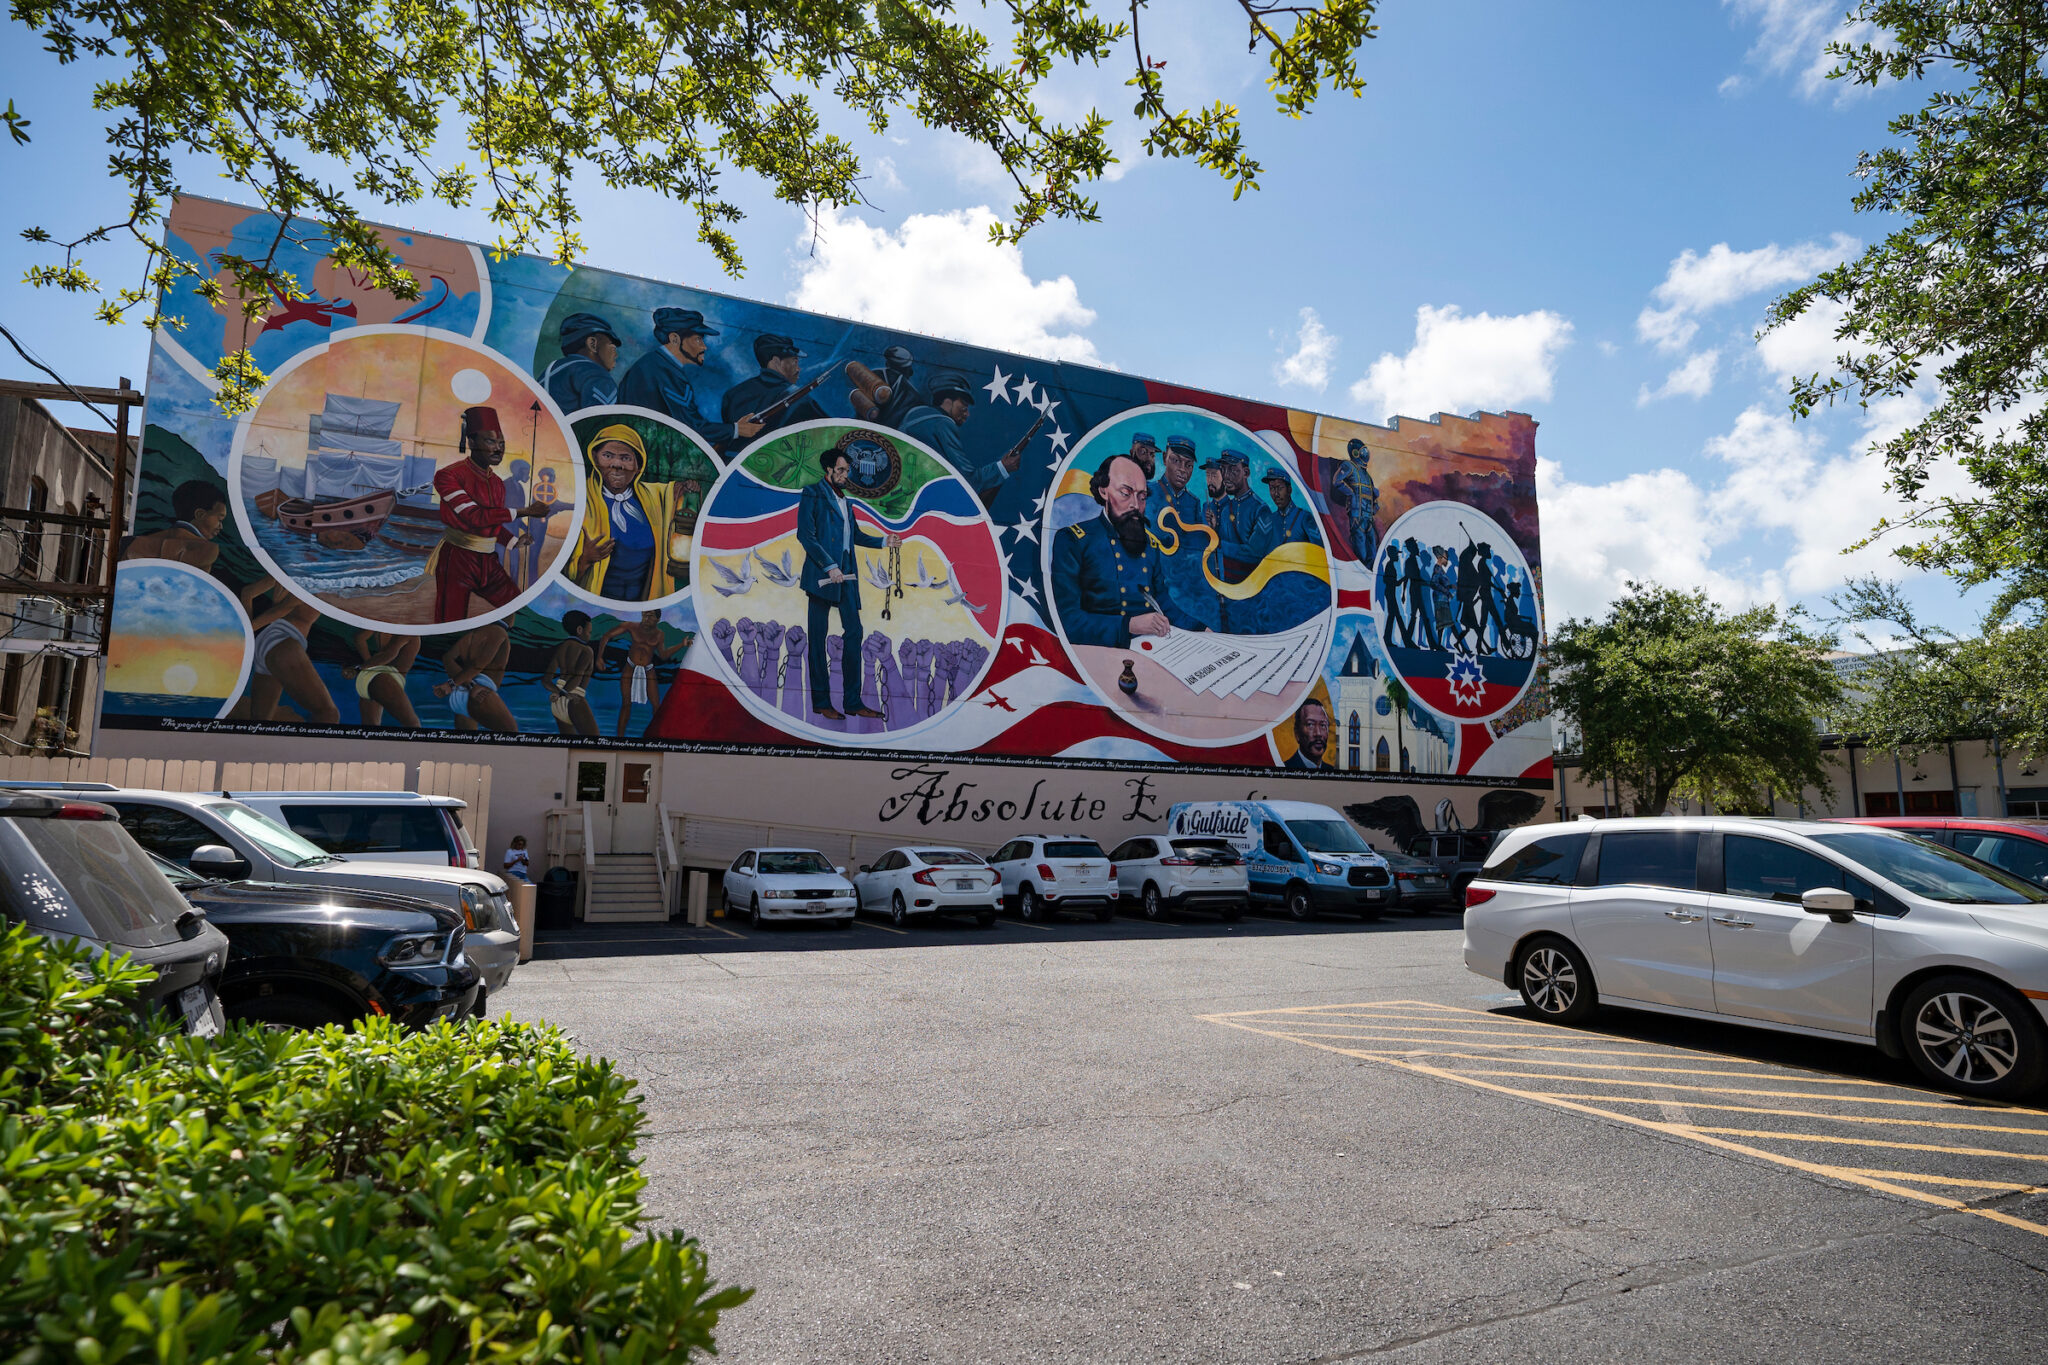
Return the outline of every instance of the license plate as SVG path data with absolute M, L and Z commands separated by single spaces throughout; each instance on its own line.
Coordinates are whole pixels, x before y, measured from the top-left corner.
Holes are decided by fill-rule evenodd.
M 954 880 L 952 886 L 954 890 L 961 891 L 971 891 L 977 888 L 978 883 L 972 880 L 963 880 Z
M 820 911 L 828 908 L 826 902 L 822 901 L 812 901 L 806 903 L 803 908 L 808 911 Z
M 1377 900 L 1381 898 L 1382 894 L 1380 890 L 1374 889 L 1366 891 L 1366 898 L 1369 900 Z
M 181 990 L 178 1000 L 189 1033 L 195 1036 L 213 1036 L 219 1032 L 211 1007 L 211 1003 L 203 987 L 195 986 Z

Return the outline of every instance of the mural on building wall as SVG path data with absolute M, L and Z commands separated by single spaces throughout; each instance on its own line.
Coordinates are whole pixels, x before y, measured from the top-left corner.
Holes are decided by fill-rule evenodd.
M 125 727 L 375 730 L 673 748 L 1120 764 L 1537 783 L 1549 778 L 1532 420 L 1516 414 L 1365 424 L 608 273 L 387 229 L 383 238 L 422 278 L 419 300 L 390 299 L 330 261 L 318 227 L 299 223 L 288 240 L 307 298 L 267 300 L 248 318 L 231 292 L 214 302 L 188 282 L 171 291 L 153 350 L 135 534 L 125 548 L 105 723 Z M 206 273 L 276 234 L 268 214 L 185 197 L 170 216 L 168 247 Z M 272 376 L 252 412 L 230 419 L 213 404 L 212 367 L 244 343 Z M 185 620 L 159 609 L 172 588 L 207 608 Z

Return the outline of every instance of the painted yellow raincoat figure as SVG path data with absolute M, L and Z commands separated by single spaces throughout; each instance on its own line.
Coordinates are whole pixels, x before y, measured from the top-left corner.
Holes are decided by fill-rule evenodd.
M 567 567 L 569 578 L 584 590 L 614 601 L 654 601 L 676 592 L 687 580 L 678 580 L 690 554 L 689 535 L 675 523 L 681 490 L 676 483 L 642 481 L 648 456 L 641 435 L 628 424 L 613 424 L 598 431 L 586 449 L 590 491 L 584 501 L 581 535 Z

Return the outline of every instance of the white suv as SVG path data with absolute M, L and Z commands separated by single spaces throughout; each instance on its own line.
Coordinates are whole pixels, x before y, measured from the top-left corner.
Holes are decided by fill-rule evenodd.
M 327 851 L 349 857 L 446 867 L 488 869 L 461 819 L 467 803 L 455 797 L 388 791 L 274 791 L 231 793 L 222 794 L 260 811 Z
M 1470 970 L 1516 988 L 1537 1015 L 1564 1024 L 1586 1018 L 1600 1002 L 1869 1044 L 1909 1060 L 1930 1081 L 1968 1094 L 2012 1098 L 2048 1087 L 2048 890 L 1949 849 L 1890 830 L 1821 822 L 1669 817 L 1594 821 L 1514 830 L 1503 836 L 1466 892 L 1464 955 Z
M 1111 852 L 1122 896 L 1135 899 L 1143 917 L 1154 921 L 1184 909 L 1213 910 L 1227 921 L 1238 921 L 1249 901 L 1247 865 L 1232 844 L 1219 837 L 1176 836 L 1165 832 L 1130 838 Z
M 1050 920 L 1061 911 L 1092 912 L 1100 922 L 1110 922 L 1115 916 L 1120 895 L 1116 868 L 1097 842 L 1088 836 L 1031 834 L 1011 839 L 990 858 L 990 864 L 1001 877 L 1001 895 L 1025 921 L 1038 923 Z
M 518 961 L 519 936 L 503 880 L 480 870 L 363 860 L 332 855 L 256 809 L 218 794 L 115 788 L 106 784 L 66 783 L 38 789 L 112 805 L 127 831 L 146 849 L 203 876 L 301 885 L 357 888 L 411 896 L 441 904 L 462 914 L 467 927 L 464 953 L 483 975 L 486 992 L 503 989 Z M 476 1012 L 482 1014 L 485 995 L 480 992 Z

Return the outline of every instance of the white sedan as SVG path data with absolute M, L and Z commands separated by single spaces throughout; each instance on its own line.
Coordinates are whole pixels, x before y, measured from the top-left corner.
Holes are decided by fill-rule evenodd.
M 1184 909 L 1214 910 L 1229 922 L 1240 918 L 1249 898 L 1247 865 L 1230 843 L 1220 838 L 1175 836 L 1164 832 L 1130 838 L 1110 853 L 1123 897 L 1135 899 L 1144 917 L 1153 921 Z
M 1000 902 L 1000 877 L 978 854 L 955 848 L 906 846 L 892 849 L 854 875 L 852 881 L 858 895 L 860 909 L 887 915 L 893 924 L 902 927 L 910 917 L 937 914 L 971 914 L 983 928 L 994 924 Z
M 858 900 L 853 885 L 817 850 L 781 847 L 749 849 L 737 856 L 723 876 L 723 900 L 728 915 L 743 907 L 752 925 L 757 928 L 766 922 L 811 921 L 828 922 L 841 929 L 853 924 Z

